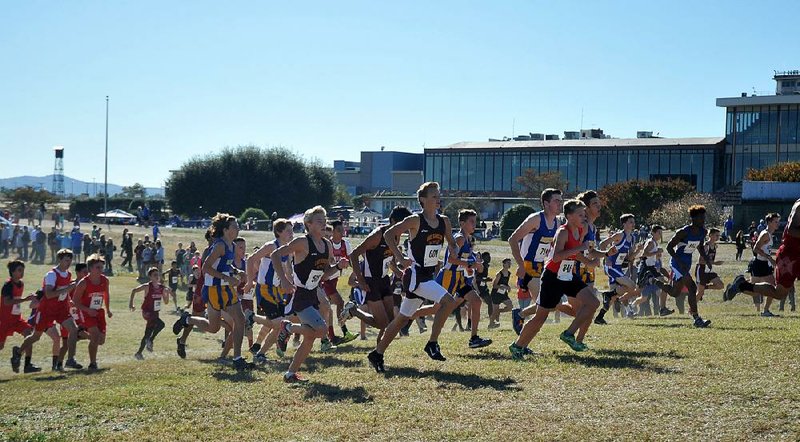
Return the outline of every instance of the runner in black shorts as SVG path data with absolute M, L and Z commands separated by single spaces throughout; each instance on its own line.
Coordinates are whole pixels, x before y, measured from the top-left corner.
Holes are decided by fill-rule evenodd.
M 708 235 L 708 240 L 703 246 L 705 250 L 705 255 L 711 262 L 708 264 L 701 258 L 695 268 L 696 283 L 698 287 L 697 294 L 697 299 L 702 301 L 705 290 L 720 290 L 724 288 L 724 284 L 716 272 L 712 271 L 713 266 L 721 265 L 723 261 L 716 261 L 717 241 L 718 243 L 721 234 L 720 230 L 715 228 L 710 228 Z
M 489 328 L 496 328 L 500 326 L 500 320 L 499 318 L 501 313 L 509 312 L 513 309 L 513 304 L 509 298 L 511 273 L 510 270 L 512 262 L 510 258 L 506 258 L 502 262 L 503 267 L 497 274 L 494 279 L 492 284 L 491 299 L 493 306 L 493 311 L 490 320 Z

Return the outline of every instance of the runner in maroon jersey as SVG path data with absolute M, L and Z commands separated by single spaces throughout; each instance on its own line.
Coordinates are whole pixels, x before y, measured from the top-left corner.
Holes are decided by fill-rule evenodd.
M 0 351 L 4 348 L 6 338 L 16 333 L 27 336 L 33 332 L 33 328 L 22 317 L 21 304 L 35 299 L 35 294 L 23 298 L 24 288 L 23 278 L 25 269 L 25 263 L 19 260 L 8 262 L 9 278 L 2 287 L 0 299 Z M 25 361 L 24 372 L 28 373 L 42 371 L 39 367 L 31 364 L 31 348 L 25 354 Z M 20 348 L 15 346 L 12 350 L 12 368 L 14 372 L 19 372 Z
M 149 282 L 138 286 L 132 290 L 129 303 L 129 308 L 131 312 L 136 311 L 133 302 L 135 294 L 144 291 L 145 295 L 141 306 L 142 316 L 146 323 L 144 335 L 140 342 L 140 346 L 134 357 L 138 360 L 143 360 L 142 351 L 146 348 L 148 352 L 153 352 L 153 341 L 160 331 L 165 327 L 165 323 L 160 319 L 159 314 L 163 305 L 168 304 L 171 291 L 170 287 L 165 287 L 160 281 L 158 269 L 152 266 L 148 271 Z
M 97 370 L 97 356 L 98 348 L 105 343 L 106 335 L 106 314 L 110 319 L 114 316 L 110 309 L 109 298 L 109 281 L 103 273 L 105 262 L 101 255 L 93 254 L 87 260 L 89 275 L 79 281 L 73 294 L 75 306 L 78 310 L 82 322 L 89 334 L 89 343 L 88 350 L 90 361 L 88 370 Z

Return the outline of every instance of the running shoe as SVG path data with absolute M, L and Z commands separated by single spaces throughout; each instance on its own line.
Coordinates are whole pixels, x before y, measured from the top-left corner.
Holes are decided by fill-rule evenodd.
M 343 307 L 340 313 L 338 318 L 340 323 L 344 323 L 345 322 L 353 317 L 351 310 L 356 307 L 355 303 L 349 300 Z
M 183 359 L 187 358 L 186 357 L 186 352 L 185 347 L 186 347 L 185 343 L 181 343 L 180 339 L 176 339 L 177 345 L 177 354 Z
M 21 358 L 21 354 L 20 347 L 14 346 L 12 349 L 12 356 L 10 360 L 13 372 L 15 373 L 19 373 L 20 364 Z
M 581 350 L 578 351 L 585 351 L 589 349 L 589 348 L 586 344 L 582 342 L 578 342 L 578 344 L 581 349 Z
M 67 368 L 71 368 L 77 370 L 79 370 L 83 368 L 83 366 L 75 361 L 74 358 L 70 358 L 65 362 L 64 366 Z
M 697 316 L 694 321 L 694 327 L 699 328 L 706 328 L 710 326 L 711 322 L 710 320 L 704 320 L 699 316 Z
M 485 347 L 492 344 L 493 341 L 490 339 L 485 339 L 476 335 L 471 337 L 468 343 L 469 347 L 473 349 Z
M 665 317 L 663 316 L 668 316 L 674 313 L 676 311 L 673 309 L 669 309 L 665 307 L 662 307 L 659 312 L 659 316 Z
M 147 339 L 146 342 L 146 350 L 149 352 L 153 352 L 153 343 L 152 339 Z
M 289 372 L 285 373 L 283 378 L 285 383 L 293 384 L 298 383 L 307 383 L 308 381 L 309 380 L 296 373 L 291 373 L 291 375 Z
M 375 369 L 377 373 L 385 373 L 384 364 L 384 360 L 383 355 L 377 353 L 377 350 L 374 350 L 368 354 L 368 360 L 371 366 Z
M 569 345 L 572 350 L 579 352 L 585 349 L 576 341 L 575 336 L 564 331 L 559 336 L 560 339 L 568 345 Z
M 249 362 L 242 357 L 238 357 L 240 358 L 235 359 L 232 361 L 232 365 L 238 370 L 245 370 L 253 368 L 253 364 Z
M 741 284 L 746 281 L 744 275 L 738 275 L 726 289 L 726 290 L 723 294 L 723 301 L 729 301 L 733 300 L 735 296 L 740 292 L 739 288 Z
M 446 359 L 441 353 L 440 348 L 437 342 L 431 342 L 429 341 L 424 348 L 425 352 L 431 359 L 441 361 L 446 361 Z
M 144 358 L 142 354 L 137 352 L 137 353 L 134 354 L 134 358 L 137 360 L 144 360 Z
M 348 343 L 358 338 L 358 335 L 357 335 L 349 331 L 344 333 L 344 334 L 340 339 L 339 345 Z
M 176 335 L 180 334 L 183 329 L 187 326 L 187 320 L 189 316 L 190 316 L 188 312 L 183 312 L 179 318 L 174 322 L 172 329 L 173 333 Z
M 258 354 L 258 353 L 261 348 L 261 344 L 257 343 L 254 343 L 250 348 L 249 350 L 251 354 L 255 355 Z
M 268 363 L 269 363 L 269 359 L 263 354 L 258 353 L 254 357 L 254 362 L 260 365 L 264 365 Z
M 525 349 L 518 346 L 514 343 L 513 343 L 508 347 L 511 354 L 512 360 L 519 361 L 524 360 L 525 353 Z
M 97 363 L 90 363 L 87 368 L 90 371 L 96 371 L 99 369 Z
M 26 373 L 33 373 L 42 371 L 41 367 L 35 365 L 31 363 L 29 363 L 24 365 L 23 372 Z
M 535 352 L 528 347 L 524 347 L 523 350 L 524 355 L 535 355 Z
M 328 352 L 337 349 L 337 346 L 332 343 L 331 341 L 326 338 L 325 338 L 321 340 L 320 351 L 323 352 Z
M 280 352 L 285 353 L 287 346 L 288 339 L 291 334 L 288 328 L 293 324 L 287 320 L 283 320 L 280 325 L 280 330 L 277 338 L 276 347 Z
M 487 329 L 489 330 L 498 328 L 500 327 L 500 323 L 496 322 L 490 322 L 488 325 Z
M 768 310 L 764 310 L 760 315 L 762 317 L 776 317 L 778 316 L 772 313 L 772 312 Z
M 600 317 L 596 317 L 594 320 L 594 324 L 601 325 L 608 325 L 608 322 L 604 320 L 606 319 Z
M 625 314 L 627 318 L 634 318 L 636 315 L 635 309 L 632 304 L 628 304 L 624 306 L 625 310 Z
M 62 372 L 64 371 L 63 362 L 57 362 L 55 367 L 54 371 Z
M 518 335 L 520 334 L 523 327 L 524 321 L 521 315 L 521 311 L 518 307 L 512 310 L 512 325 L 514 332 Z

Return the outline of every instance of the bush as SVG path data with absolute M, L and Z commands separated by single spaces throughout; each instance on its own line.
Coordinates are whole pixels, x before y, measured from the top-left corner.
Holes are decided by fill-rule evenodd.
M 706 210 L 706 228 L 717 227 L 721 230 L 725 218 L 725 214 L 722 207 L 711 194 L 696 193 L 696 192 L 687 195 L 676 201 L 667 202 L 651 214 L 647 219 L 650 224 L 659 224 L 671 230 L 679 228 L 691 222 L 688 213 L 688 208 L 693 205 L 699 204 L 705 206 Z
M 458 227 L 458 214 L 460 210 L 465 209 L 471 209 L 475 211 L 478 215 L 477 220 L 480 221 L 480 210 L 476 205 L 469 201 L 461 199 L 455 199 L 450 202 L 444 209 L 444 213 L 450 220 L 453 227 Z
M 608 227 L 618 227 L 618 221 L 621 214 L 632 213 L 639 220 L 644 220 L 654 211 L 670 201 L 675 201 L 695 191 L 694 186 L 682 180 L 652 181 L 632 180 L 604 186 L 597 192 L 603 204 L 600 218 L 596 224 Z
M 783 162 L 760 170 L 752 169 L 748 169 L 746 176 L 746 180 L 757 181 L 798 182 L 800 182 L 800 162 Z
M 250 217 L 256 220 L 270 220 L 269 216 L 261 209 L 251 207 L 244 210 L 244 211 L 240 216 L 238 221 L 241 224 L 245 223 Z
M 528 215 L 535 212 L 534 208 L 528 205 L 522 204 L 513 207 L 503 214 L 500 224 L 500 233 L 502 241 L 507 241 L 516 228 L 526 219 Z

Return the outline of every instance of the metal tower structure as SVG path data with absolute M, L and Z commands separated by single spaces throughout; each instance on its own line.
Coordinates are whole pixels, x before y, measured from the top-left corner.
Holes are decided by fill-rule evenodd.
M 55 158 L 52 187 L 52 192 L 59 197 L 64 197 L 65 193 L 64 186 L 64 169 L 63 164 L 64 146 L 54 146 Z

